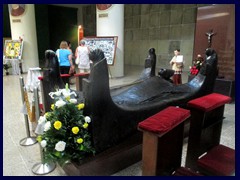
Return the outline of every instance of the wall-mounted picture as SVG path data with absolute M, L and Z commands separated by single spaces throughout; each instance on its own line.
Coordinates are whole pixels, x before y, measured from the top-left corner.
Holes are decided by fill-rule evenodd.
M 23 48 L 23 41 L 17 40 L 5 40 L 5 42 L 3 54 L 4 55 L 3 58 L 6 59 L 15 59 L 20 60 L 22 56 Z
M 25 4 L 9 4 L 9 11 L 11 15 L 17 17 L 15 16 L 20 16 L 24 14 L 25 10 Z
M 114 37 L 86 37 L 82 39 L 84 40 L 86 45 L 90 48 L 90 51 L 97 49 L 99 49 L 103 50 L 104 54 L 106 58 L 108 66 L 109 65 L 113 65 L 115 60 L 116 49 L 117 45 L 117 41 L 118 37 L 116 36 L 112 36 Z

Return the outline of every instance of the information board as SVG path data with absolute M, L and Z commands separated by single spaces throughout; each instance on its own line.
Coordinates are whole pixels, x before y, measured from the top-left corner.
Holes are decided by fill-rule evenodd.
M 85 45 L 89 47 L 90 49 L 90 51 L 97 49 L 101 49 L 103 51 L 107 61 L 108 66 L 109 65 L 113 65 L 115 60 L 116 49 L 117 45 L 117 41 L 118 37 L 117 36 L 113 36 L 111 37 L 84 37 L 83 40 L 85 41 Z

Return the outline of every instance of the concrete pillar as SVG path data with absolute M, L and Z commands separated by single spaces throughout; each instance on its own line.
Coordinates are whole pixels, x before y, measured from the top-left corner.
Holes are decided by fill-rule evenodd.
M 99 4 L 100 5 L 99 7 L 104 7 L 104 5 L 107 7 L 105 8 L 100 8 L 99 9 L 97 4 L 97 6 L 96 10 L 97 30 L 97 36 L 118 36 L 118 40 L 117 44 L 116 53 L 114 64 L 113 66 L 109 66 L 110 73 L 111 77 L 120 77 L 124 76 L 124 5 L 122 4 L 112 4 L 109 8 L 108 5 L 110 4 L 103 4 Z
M 35 15 L 35 9 L 34 4 L 17 4 L 18 5 L 20 5 L 25 9 L 23 13 L 19 15 L 15 14 L 12 14 L 11 11 L 14 7 L 16 4 L 12 4 L 9 4 L 10 23 L 12 40 L 18 40 L 20 36 L 24 41 L 23 46 L 23 51 L 22 55 L 23 65 L 22 63 L 23 72 L 27 72 L 29 68 L 34 67 L 39 67 L 38 49 L 37 44 L 36 28 Z

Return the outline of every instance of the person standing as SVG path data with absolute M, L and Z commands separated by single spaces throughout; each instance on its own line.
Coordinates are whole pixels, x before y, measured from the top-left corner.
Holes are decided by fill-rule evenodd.
M 85 41 L 83 40 L 81 40 L 79 45 L 76 49 L 75 54 L 76 59 L 75 62 L 77 65 L 78 63 L 79 73 L 88 72 L 89 74 L 90 70 L 90 62 L 89 55 L 90 51 L 89 46 L 88 48 L 85 44 Z
M 71 47 L 71 42 L 70 41 L 66 41 L 68 46 L 67 48 L 71 53 L 73 56 L 73 53 Z M 72 58 L 73 58 L 74 57 L 72 57 Z
M 73 66 L 75 63 L 74 56 L 73 52 L 71 48 L 72 46 L 71 47 L 71 42 L 70 41 L 66 41 L 68 46 L 67 49 L 71 52 L 72 58 L 72 62 Z M 76 72 L 75 71 L 75 65 L 73 70 L 73 67 L 71 70 L 71 67 L 69 73 L 72 77 Z M 72 83 L 71 83 L 69 84 L 74 84 Z
M 60 73 L 63 74 L 69 74 L 70 70 L 70 69 L 74 69 L 74 65 L 72 61 L 72 54 L 68 49 L 68 45 L 66 41 L 62 41 L 60 44 L 59 48 L 56 52 L 56 54 L 58 58 L 60 69 Z M 67 81 L 69 81 L 68 78 L 63 78 L 65 79 L 64 82 L 65 84 L 70 82 Z
M 171 59 L 170 64 L 172 68 L 173 71 L 174 69 L 173 82 L 176 85 L 182 84 L 182 78 L 181 76 L 184 65 L 183 59 L 182 58 L 179 62 L 178 57 L 180 54 L 180 49 L 176 49 L 175 51 L 174 49 L 174 57 Z M 182 55 L 181 57 L 183 57 Z

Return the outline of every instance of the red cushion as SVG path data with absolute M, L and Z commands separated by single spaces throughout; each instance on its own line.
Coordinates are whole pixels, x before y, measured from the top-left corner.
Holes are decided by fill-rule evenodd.
M 198 98 L 197 98 L 188 102 L 188 106 L 194 108 L 201 110 L 205 112 L 211 111 L 212 110 L 225 104 L 230 102 L 231 100 L 232 99 L 228 96 L 226 96 L 221 94 L 215 93 L 214 93 Z
M 71 75 L 67 74 L 61 74 L 61 77 L 71 77 Z
M 41 76 L 38 77 L 39 80 L 43 80 L 43 77 Z
M 74 74 L 75 77 L 81 76 L 85 76 L 90 74 L 88 73 L 77 73 L 79 74 Z
M 228 176 L 234 173 L 235 171 L 235 150 L 230 148 L 223 145 L 219 145 L 217 146 L 216 146 L 210 150 L 203 156 L 198 160 L 198 166 L 204 169 L 214 175 L 224 176 Z
M 156 133 L 160 133 L 159 134 L 168 132 L 170 130 L 185 120 L 190 116 L 190 111 L 185 109 L 184 109 L 171 106 L 150 117 L 143 121 L 138 124 L 138 128 Z
M 203 175 L 188 168 L 182 167 L 179 168 L 171 175 L 176 176 L 203 176 Z

